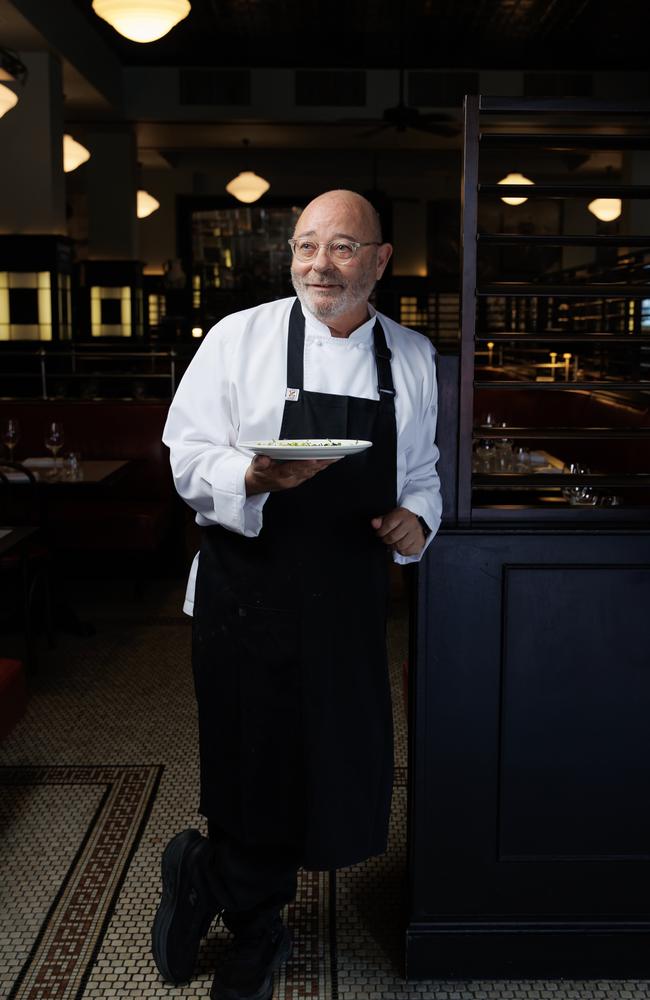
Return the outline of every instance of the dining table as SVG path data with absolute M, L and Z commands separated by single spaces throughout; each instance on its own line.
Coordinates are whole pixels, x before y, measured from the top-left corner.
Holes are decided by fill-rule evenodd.
M 50 503 L 69 494 L 88 497 L 103 493 L 106 488 L 110 491 L 133 462 L 128 459 L 81 459 L 72 473 L 68 464 L 61 460 L 39 456 L 25 458 L 14 467 L 6 467 L 2 470 L 3 478 L 23 489 L 30 487 L 38 492 L 40 499 L 35 509 L 39 511 L 39 526 L 0 528 L 0 554 L 34 534 L 45 525 L 47 531 L 48 510 Z M 95 630 L 91 623 L 80 618 L 70 601 L 59 592 L 54 602 L 53 613 L 57 627 L 67 632 L 82 636 L 92 635 Z
M 71 474 L 65 463 L 46 458 L 36 457 L 28 457 L 21 464 L 33 473 L 37 480 L 46 484 L 55 486 L 68 485 L 111 485 L 123 474 L 130 463 L 129 459 L 90 459 L 80 460 L 75 474 Z

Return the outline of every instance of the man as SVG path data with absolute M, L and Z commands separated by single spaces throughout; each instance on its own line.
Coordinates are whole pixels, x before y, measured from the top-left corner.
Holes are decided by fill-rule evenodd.
M 300 216 L 292 241 L 292 278 L 297 298 L 273 302 L 226 317 L 210 333 L 188 369 L 171 406 L 165 432 L 177 489 L 195 511 L 202 530 L 201 550 L 190 575 L 186 608 L 193 616 L 193 671 L 198 704 L 201 765 L 200 810 L 208 821 L 208 839 L 192 829 L 175 836 L 162 855 L 163 894 L 152 932 L 154 958 L 164 979 L 179 983 L 191 978 L 200 942 L 218 912 L 234 936 L 231 955 L 216 972 L 211 993 L 213 1000 L 270 1000 L 274 971 L 288 958 L 292 944 L 279 912 L 295 895 L 298 868 L 336 869 L 385 851 L 392 785 L 392 725 L 385 634 L 389 560 L 417 561 L 440 522 L 439 482 L 435 469 L 436 388 L 432 347 L 427 339 L 376 313 L 367 301 L 389 260 L 393 248 L 382 240 L 378 218 L 369 202 L 351 191 L 331 191 L 313 200 Z M 372 447 L 339 460 L 278 461 L 252 454 L 237 442 L 273 439 L 345 438 L 372 441 Z

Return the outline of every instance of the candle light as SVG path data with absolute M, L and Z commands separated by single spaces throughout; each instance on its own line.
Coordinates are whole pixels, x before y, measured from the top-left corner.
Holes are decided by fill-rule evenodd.
M 563 354 L 564 363 L 564 367 L 565 381 L 569 381 L 570 363 L 571 357 L 573 356 L 569 352 Z
M 488 354 L 488 365 L 492 367 L 493 357 L 494 342 L 487 342 Z
M 553 382 L 555 379 L 555 372 L 556 366 L 557 352 L 550 352 L 551 364 L 551 375 Z

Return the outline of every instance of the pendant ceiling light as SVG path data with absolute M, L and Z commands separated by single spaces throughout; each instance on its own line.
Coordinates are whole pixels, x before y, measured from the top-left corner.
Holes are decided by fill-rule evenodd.
M 622 209 L 622 203 L 621 199 L 615 198 L 598 198 L 589 203 L 588 210 L 599 220 L 605 222 L 611 222 L 617 219 L 621 215 Z
M 258 200 L 270 187 L 269 182 L 251 171 L 245 171 L 240 173 L 226 185 L 226 190 L 238 200 L 244 203 L 252 203 Z
M 18 96 L 8 87 L 4 83 L 0 83 L 0 119 L 18 103 Z
M 72 172 L 84 163 L 88 161 L 91 155 L 89 150 L 68 134 L 63 135 L 63 168 L 66 173 Z
M 160 207 L 160 203 L 154 197 L 144 190 L 140 189 L 137 193 L 137 217 L 140 219 L 146 218 L 154 212 Z
M 135 42 L 146 43 L 155 41 L 167 34 L 170 30 L 190 13 L 191 7 L 189 0 L 93 0 L 92 7 L 96 14 L 105 20 L 123 36 Z
M 15 83 L 25 84 L 28 74 L 27 69 L 16 53 L 0 46 L 0 118 L 18 104 L 19 95 L 6 84 Z
M 226 191 L 235 197 L 238 201 L 249 204 L 258 200 L 270 187 L 269 182 L 252 171 L 248 170 L 240 173 L 226 185 Z M 243 141 L 244 149 L 248 149 L 249 141 L 246 137 Z
M 520 173 L 510 173 L 497 183 L 501 185 L 532 185 L 535 183 Z M 501 199 L 504 203 L 515 206 L 525 203 L 528 199 L 525 197 L 518 196 L 516 197 L 502 197 Z

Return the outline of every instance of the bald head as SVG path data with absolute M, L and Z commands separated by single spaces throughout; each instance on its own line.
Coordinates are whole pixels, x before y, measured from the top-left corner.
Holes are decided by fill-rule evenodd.
M 311 221 L 316 218 L 323 223 L 330 219 L 345 220 L 348 235 L 362 241 L 371 241 L 382 242 L 381 226 L 378 213 L 369 201 L 357 192 L 343 189 L 325 192 L 314 199 L 308 204 L 299 218 L 295 228 L 295 236 L 312 229 Z

